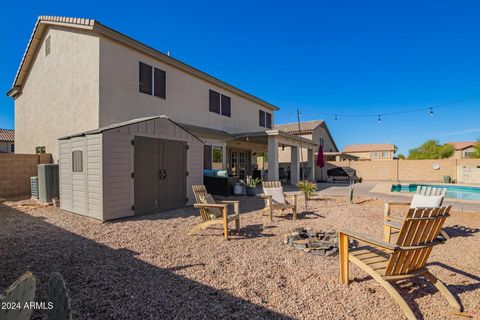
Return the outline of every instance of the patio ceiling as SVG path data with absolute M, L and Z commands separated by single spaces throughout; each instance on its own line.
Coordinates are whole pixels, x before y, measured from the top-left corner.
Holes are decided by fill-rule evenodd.
M 278 130 L 265 130 L 267 131 L 262 131 L 243 133 L 233 134 L 233 140 L 242 141 L 246 141 L 259 144 L 268 145 L 268 137 L 275 137 L 279 144 L 279 146 L 292 146 L 301 147 L 312 149 L 319 145 L 312 140 L 286 133 L 286 132 Z

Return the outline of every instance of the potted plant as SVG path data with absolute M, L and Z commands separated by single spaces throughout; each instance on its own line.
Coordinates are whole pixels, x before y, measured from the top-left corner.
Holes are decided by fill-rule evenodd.
M 250 176 L 248 176 L 246 180 L 247 180 L 246 187 L 246 192 L 247 196 L 255 196 L 256 194 L 256 186 L 260 183 L 260 179 L 258 178 L 253 178 Z

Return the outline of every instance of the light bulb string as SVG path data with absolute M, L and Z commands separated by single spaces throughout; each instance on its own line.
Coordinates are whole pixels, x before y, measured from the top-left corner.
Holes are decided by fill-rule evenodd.
M 381 122 L 381 118 L 391 116 L 403 114 L 419 112 L 424 111 L 428 111 L 432 117 L 434 113 L 433 110 L 439 108 L 466 101 L 471 100 L 475 98 L 480 97 L 480 93 L 476 95 L 471 96 L 464 98 L 455 100 L 444 103 L 431 106 L 404 110 L 392 112 L 382 113 L 370 113 L 360 114 L 338 113 L 315 112 L 315 114 L 325 115 L 334 117 L 334 121 L 338 122 L 340 117 L 377 117 L 377 122 Z

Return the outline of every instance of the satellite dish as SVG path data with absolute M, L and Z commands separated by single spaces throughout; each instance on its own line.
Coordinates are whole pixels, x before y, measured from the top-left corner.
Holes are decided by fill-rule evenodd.
M 433 162 L 432 167 L 434 170 L 439 170 L 440 168 L 440 164 L 436 163 L 434 163 Z

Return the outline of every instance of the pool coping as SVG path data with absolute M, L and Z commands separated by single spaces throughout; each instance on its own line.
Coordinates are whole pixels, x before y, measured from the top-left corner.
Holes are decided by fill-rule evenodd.
M 380 182 L 375 185 L 369 192 L 374 193 L 379 193 L 394 196 L 402 196 L 412 198 L 414 193 L 391 192 L 391 188 L 393 184 L 412 184 L 435 185 L 444 185 L 449 186 L 456 185 L 454 186 L 476 187 L 480 187 L 479 185 L 452 184 L 438 183 L 413 182 L 412 182 Z M 452 198 L 445 198 L 446 201 L 451 202 L 455 202 L 467 204 L 480 204 L 480 200 L 468 200 Z

